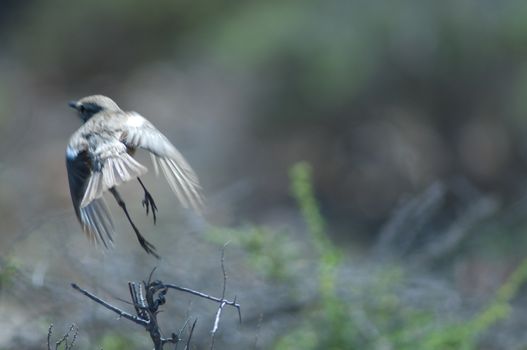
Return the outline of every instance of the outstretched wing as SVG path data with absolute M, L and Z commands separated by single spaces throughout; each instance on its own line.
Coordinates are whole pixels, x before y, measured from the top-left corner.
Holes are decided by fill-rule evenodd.
M 91 169 L 90 160 L 86 150 L 79 152 L 74 151 L 71 147 L 68 147 L 66 155 L 66 165 L 68 176 L 71 197 L 76 215 L 81 225 L 83 230 L 92 241 L 102 243 L 106 248 L 113 242 L 112 235 L 114 231 L 113 223 L 106 204 L 103 198 L 99 198 L 92 201 L 87 206 L 81 207 L 81 202 L 84 196 L 86 189 L 91 177 Z
M 203 206 L 203 198 L 201 192 L 201 188 L 196 174 L 181 154 L 163 134 L 153 126 L 150 122 L 140 115 L 134 112 L 128 112 L 125 125 L 121 139 L 124 144 L 131 148 L 143 148 L 151 153 L 156 173 L 161 169 L 171 188 L 182 204 L 186 207 L 191 207 L 199 212 Z
M 144 175 L 148 170 L 131 156 L 128 153 L 127 147 L 116 138 L 110 135 L 93 135 L 90 140 L 90 146 L 89 150 L 92 164 L 92 171 L 87 184 L 80 206 L 82 208 L 88 205 L 94 200 L 102 197 L 103 193 L 109 189 L 122 183 Z

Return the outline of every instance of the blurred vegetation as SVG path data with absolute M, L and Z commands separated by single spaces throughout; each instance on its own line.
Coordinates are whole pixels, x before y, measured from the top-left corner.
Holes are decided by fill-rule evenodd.
M 14 263 L 13 263 L 9 260 L 5 261 L 1 259 L 0 260 L 0 290 L 5 288 L 9 288 L 11 286 L 13 277 L 17 274 L 18 270 Z
M 308 327 L 300 328 L 277 343 L 277 349 L 291 349 L 294 341 L 298 341 L 299 348 L 310 349 L 320 348 L 339 349 L 349 346 L 352 335 L 350 331 L 349 310 L 336 294 L 337 282 L 337 270 L 341 260 L 339 251 L 329 240 L 325 231 L 325 224 L 318 207 L 314 194 L 312 176 L 312 170 L 309 164 L 305 162 L 301 162 L 294 165 L 290 171 L 292 193 L 301 210 L 302 216 L 306 222 L 309 239 L 317 253 L 317 274 L 320 298 L 320 316 L 314 318 L 315 322 L 308 322 Z M 316 332 L 319 327 L 325 331 Z
M 329 0 L 245 2 L 241 1 L 115 1 L 13 0 L 0 2 L 0 145 L 4 145 L 0 165 L 0 215 L 3 223 L 0 258 L 0 310 L 13 316 L 8 325 L 0 324 L 0 343 L 28 349 L 40 339 L 20 339 L 16 330 L 41 314 L 70 323 L 70 317 L 98 325 L 98 315 L 75 309 L 68 293 L 55 295 L 56 286 L 81 277 L 98 288 L 109 289 L 106 276 L 131 280 L 153 266 L 119 241 L 115 259 L 85 248 L 72 212 L 63 165 L 64 144 L 78 124 L 65 107 L 65 101 L 94 92 L 113 95 L 123 106 L 146 114 L 179 147 L 199 174 L 210 200 L 206 225 L 172 215 L 172 197 L 159 195 L 160 219 L 153 238 L 166 253 L 162 266 L 195 287 L 217 288 L 208 267 L 218 267 L 212 250 L 228 241 L 233 245 L 232 275 L 243 277 L 240 300 L 249 300 L 249 323 L 240 330 L 241 344 L 248 347 L 258 338 L 264 348 L 293 349 L 442 349 L 525 348 L 527 319 L 524 314 L 526 267 L 524 247 L 527 242 L 527 116 L 527 2 L 520 0 L 497 1 L 412 0 L 364 2 Z M 93 330 L 88 336 L 106 349 L 134 348 L 129 329 Z M 482 198 L 490 200 L 492 209 L 469 222 L 462 220 Z M 418 259 L 453 235 L 460 239 L 435 258 Z M 375 254 L 381 237 L 399 224 L 386 254 Z M 439 182 L 443 191 L 435 202 L 426 196 L 426 189 Z M 218 337 L 218 347 L 230 348 L 232 341 Z M 257 316 L 262 314 L 261 331 L 255 333 Z M 32 310 L 26 310 L 27 299 L 35 302 Z M 153 193 L 164 194 L 164 182 Z M 205 230 L 206 236 L 184 233 Z M 405 215 L 411 219 L 402 224 L 397 220 Z
M 279 281 L 286 281 L 292 278 L 293 270 L 292 266 L 298 258 L 297 245 L 288 236 L 288 232 L 274 230 L 270 228 L 249 225 L 239 229 L 214 227 L 207 231 L 207 238 L 213 242 L 222 245 L 227 242 L 240 247 L 246 252 L 249 264 L 252 268 L 261 273 L 264 277 Z
M 438 325 L 433 312 L 417 309 L 403 304 L 396 292 L 406 281 L 403 272 L 396 266 L 382 266 L 373 276 L 371 284 L 362 286 L 357 290 L 346 290 L 346 286 L 339 286 L 337 271 L 341 260 L 339 251 L 328 239 L 324 227 L 324 221 L 321 215 L 313 192 L 312 171 L 308 163 L 302 162 L 293 166 L 290 171 L 293 193 L 306 223 L 311 243 L 318 252 L 319 285 L 320 303 L 313 309 L 305 311 L 309 314 L 306 322 L 280 339 L 276 345 L 276 349 L 376 349 L 388 346 L 397 349 L 477 349 L 480 335 L 491 328 L 495 323 L 508 317 L 510 313 L 512 300 L 527 281 L 527 259 L 523 260 L 497 292 L 495 299 L 469 320 Z M 371 322 L 375 332 L 367 337 L 360 332 L 366 327 L 362 322 Z M 359 308 L 364 313 L 364 318 L 359 320 L 352 316 Z M 360 296 L 358 300 L 348 293 L 351 292 Z M 336 290 L 344 288 L 343 293 L 338 294 Z
M 510 316 L 511 312 L 511 301 L 518 294 L 519 290 L 527 281 L 527 259 L 524 259 L 503 285 L 499 288 L 493 301 L 471 319 L 462 323 L 446 326 L 437 331 L 432 332 L 423 343 L 423 349 L 455 349 L 470 350 L 479 348 L 478 344 L 479 338 L 484 332 L 488 330 L 497 322 Z
M 102 338 L 100 342 L 97 342 L 100 344 L 100 348 L 106 350 L 123 350 L 136 348 L 136 344 L 131 340 L 132 336 L 127 338 L 111 333 L 106 333 Z
M 39 0 L 12 6 L 16 16 L 6 17 L 6 48 L 14 60 L 24 64 L 34 78 L 49 84 L 81 90 L 125 82 L 130 75 L 148 65 L 167 64 L 186 70 L 197 62 L 233 78 L 248 76 L 256 93 L 247 100 L 254 106 L 243 118 L 251 120 L 248 131 L 254 145 L 247 146 L 247 157 L 262 143 L 276 143 L 292 150 L 281 155 L 273 154 L 273 147 L 260 149 L 263 166 L 272 158 L 284 166 L 301 157 L 327 170 L 316 179 L 321 185 L 321 198 L 328 209 L 330 222 L 343 220 L 345 225 L 380 224 L 403 193 L 420 190 L 435 179 L 461 175 L 481 186 L 503 195 L 514 196 L 514 189 L 522 183 L 518 173 L 525 170 L 524 137 L 527 126 L 524 118 L 527 68 L 524 61 L 527 29 L 524 24 L 527 8 L 523 1 L 487 2 L 474 1 L 456 2 L 410 1 L 364 3 L 339 0 L 292 2 L 275 1 L 259 2 L 224 1 L 220 2 L 162 1 L 154 6 L 138 1 L 103 1 L 70 3 L 59 0 L 47 1 Z M 338 191 L 333 186 L 345 173 L 348 180 L 340 182 Z M 283 192 L 275 191 L 276 200 L 284 200 Z M 258 170 L 246 175 L 258 177 Z

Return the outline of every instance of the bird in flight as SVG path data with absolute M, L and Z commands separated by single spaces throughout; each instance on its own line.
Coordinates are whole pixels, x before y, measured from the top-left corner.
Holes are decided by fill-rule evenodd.
M 160 168 L 170 187 L 184 207 L 192 208 L 199 212 L 203 206 L 201 190 L 197 176 L 185 159 L 166 137 L 146 119 L 136 112 L 121 110 L 115 102 L 106 96 L 95 95 L 69 102 L 69 106 L 76 110 L 83 124 L 70 138 L 66 151 L 66 162 L 70 191 L 74 209 L 83 230 L 91 240 L 107 247 L 113 242 L 114 227 L 109 210 L 103 197 L 104 192 L 110 192 L 124 212 L 141 246 L 146 252 L 159 258 L 155 247 L 145 239 L 132 220 L 126 207 L 116 187 L 125 182 L 137 179 L 144 192 L 143 205 L 146 209 L 146 215 L 151 210 L 155 225 L 157 207 L 152 197 L 140 178 L 148 169 L 133 158 L 136 149 L 144 149 L 150 153 L 156 174 Z

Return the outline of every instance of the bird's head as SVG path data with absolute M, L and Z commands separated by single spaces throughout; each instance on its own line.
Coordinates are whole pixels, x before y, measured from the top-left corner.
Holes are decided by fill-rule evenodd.
M 77 110 L 81 119 L 85 122 L 91 118 L 94 115 L 102 111 L 119 111 L 120 109 L 116 103 L 111 99 L 105 96 L 101 95 L 91 95 L 83 98 L 77 101 L 69 101 L 69 106 Z

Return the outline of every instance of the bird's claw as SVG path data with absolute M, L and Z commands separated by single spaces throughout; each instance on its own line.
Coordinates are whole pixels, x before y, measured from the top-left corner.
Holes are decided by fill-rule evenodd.
M 156 252 L 156 247 L 139 234 L 138 237 L 137 235 L 140 244 L 147 253 L 152 255 L 158 259 L 160 259 L 160 257 Z
M 152 197 L 149 192 L 145 190 L 145 196 L 143 200 L 142 201 L 142 206 L 147 209 L 146 210 L 146 215 L 148 215 L 150 210 L 150 208 L 153 216 L 154 225 L 155 223 L 156 225 L 156 213 L 158 209 Z

